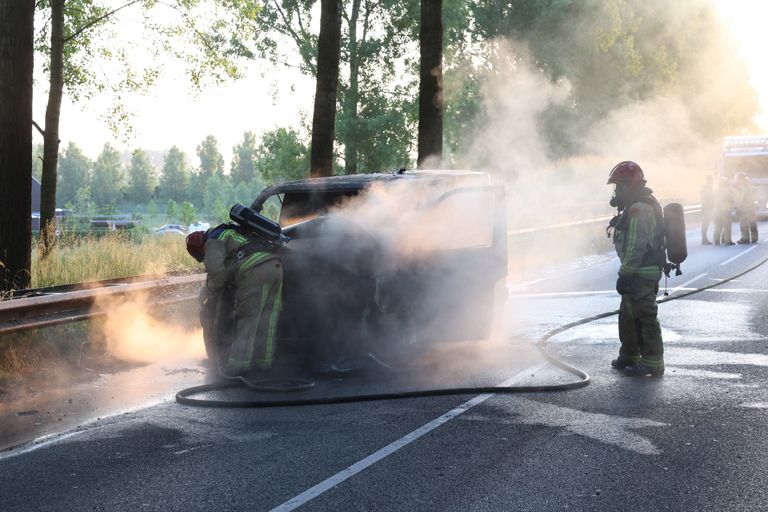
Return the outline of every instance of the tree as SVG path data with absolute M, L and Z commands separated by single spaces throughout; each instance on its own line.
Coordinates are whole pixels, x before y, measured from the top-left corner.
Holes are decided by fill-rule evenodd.
M 70 142 L 60 160 L 59 165 L 58 177 L 59 183 L 57 187 L 58 192 L 57 197 L 57 204 L 62 205 L 75 202 L 79 191 L 84 187 L 88 187 L 91 181 L 91 172 L 92 162 L 74 142 Z
M 166 210 L 166 216 L 168 221 L 171 222 L 175 220 L 178 217 L 179 211 L 177 202 L 170 198 L 167 203 Z
M 184 225 L 187 226 L 193 222 L 197 216 L 197 212 L 193 205 L 187 201 L 184 201 L 181 206 L 181 209 L 179 214 L 179 218 Z
M 240 76 L 235 60 L 252 56 L 247 43 L 253 36 L 253 20 L 260 10 L 258 0 L 209 0 L 201 10 L 202 0 L 173 0 L 166 2 L 151 0 L 124 0 L 116 6 L 112 4 L 103 5 L 97 0 L 38 0 L 37 8 L 46 12 L 49 23 L 43 26 L 37 39 L 37 49 L 48 58 L 49 90 L 44 129 L 39 128 L 44 138 L 41 209 L 41 224 L 46 227 L 54 220 L 61 103 L 66 85 L 74 99 L 90 95 L 93 91 L 111 88 L 119 98 L 119 92 L 144 90 L 155 81 L 162 65 L 161 51 L 187 64 L 190 81 L 195 88 L 202 87 L 207 76 L 216 82 Z M 156 40 L 153 58 L 144 59 L 156 65 L 137 70 L 129 61 L 125 50 L 108 47 L 112 37 L 99 37 L 120 11 L 135 6 L 145 9 L 145 28 Z M 119 59 L 124 76 L 97 78 L 94 58 Z M 109 123 L 114 130 L 127 127 L 128 114 L 119 99 L 113 107 Z M 165 24 L 155 20 L 169 17 L 150 15 L 152 9 L 167 9 L 177 15 L 176 22 Z
M 343 3 L 342 16 L 340 63 L 341 72 L 338 82 L 339 104 L 335 118 L 337 142 L 343 150 L 344 173 L 373 172 L 409 165 L 417 112 L 415 102 L 417 83 L 406 70 L 413 68 L 410 55 L 418 25 L 418 3 L 399 0 L 353 0 Z M 317 77 L 317 36 L 311 32 L 314 0 L 276 0 L 265 3 L 255 21 L 261 29 L 258 36 L 258 47 L 262 55 L 281 65 L 291 66 L 296 59 L 286 54 L 285 40 L 292 41 L 300 57 L 299 65 L 302 72 Z
M 330 176 L 333 172 L 333 150 L 341 38 L 341 0 L 321 0 L 321 10 L 320 29 L 318 41 L 317 74 L 312 130 L 312 135 L 310 159 L 310 176 Z
M 124 176 L 123 166 L 119 151 L 107 143 L 94 164 L 91 186 L 91 191 L 94 202 L 100 208 L 104 208 L 115 205 L 122 197 L 123 192 Z
M 297 131 L 291 129 L 279 128 L 275 130 L 265 133 L 256 152 L 256 166 L 265 180 L 270 183 L 301 179 L 305 177 L 309 164 L 309 152 L 306 144 L 302 141 Z
M 133 202 L 143 204 L 150 200 L 157 182 L 157 174 L 146 153 L 140 149 L 135 149 L 132 155 L 131 163 L 128 169 L 128 179 L 127 198 Z
M 200 161 L 200 167 L 191 177 L 192 190 L 191 191 L 191 198 L 197 206 L 202 206 L 209 180 L 215 173 L 223 177 L 224 169 L 224 161 L 223 157 L 219 151 L 217 139 L 213 135 L 209 135 L 196 147 L 196 152 Z
M 34 38 L 34 0 L 0 0 L 0 291 L 29 287 L 31 259 L 31 180 L 30 171 L 32 167 L 32 105 Z
M 419 37 L 420 47 L 419 121 L 418 136 L 418 166 L 440 164 L 442 159 L 442 144 L 443 130 L 442 107 L 443 100 L 442 85 L 443 24 L 442 15 L 442 0 L 421 0 L 420 33 Z
M 218 148 L 218 141 L 213 135 L 209 135 L 197 146 L 196 151 L 200 161 L 200 173 L 206 180 L 214 174 L 224 175 L 224 160 Z
M 234 185 L 241 184 L 248 184 L 255 176 L 257 171 L 255 165 L 257 146 L 256 136 L 252 132 L 246 131 L 243 136 L 243 140 L 233 148 L 233 158 L 231 163 L 230 178 Z
M 174 200 L 177 202 L 183 201 L 187 198 L 190 182 L 190 175 L 186 160 L 186 156 L 177 146 L 173 146 L 166 155 L 164 161 L 163 172 L 160 180 L 160 184 L 163 196 Z
M 734 47 L 732 36 L 717 15 L 714 4 L 705 0 L 671 3 L 660 0 L 558 0 L 491 2 L 471 0 L 466 3 L 467 16 L 451 20 L 472 28 L 464 31 L 462 37 L 448 39 L 462 48 L 446 66 L 458 80 L 466 86 L 455 102 L 446 104 L 446 138 L 452 148 L 460 146 L 474 126 L 482 125 L 484 114 L 478 92 L 489 78 L 497 76 L 502 41 L 509 39 L 525 42 L 526 50 L 506 57 L 536 70 L 554 84 L 566 81 L 571 85 L 568 101 L 550 105 L 536 117 L 537 129 L 546 142 L 551 158 L 561 158 L 586 151 L 585 134 L 624 107 L 662 97 L 673 98 L 685 107 L 697 134 L 709 139 L 751 128 L 751 121 L 758 106 L 754 92 L 749 85 L 745 63 Z

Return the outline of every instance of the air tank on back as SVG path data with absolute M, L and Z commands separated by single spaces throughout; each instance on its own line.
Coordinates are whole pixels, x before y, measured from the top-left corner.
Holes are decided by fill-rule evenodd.
M 670 203 L 663 208 L 667 256 L 668 260 L 676 266 L 678 276 L 680 273 L 679 265 L 687 258 L 687 249 L 686 232 L 684 214 L 684 210 L 681 204 L 677 203 Z

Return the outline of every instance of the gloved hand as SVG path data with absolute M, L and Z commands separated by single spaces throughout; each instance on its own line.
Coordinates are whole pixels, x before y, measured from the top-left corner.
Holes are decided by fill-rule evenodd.
M 624 275 L 619 275 L 616 284 L 616 291 L 622 295 L 630 293 L 633 286 L 633 277 Z

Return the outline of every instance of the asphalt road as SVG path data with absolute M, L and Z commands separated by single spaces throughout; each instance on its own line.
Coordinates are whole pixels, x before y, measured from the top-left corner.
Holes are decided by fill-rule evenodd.
M 294 408 L 248 409 L 205 409 L 179 406 L 166 396 L 160 403 L 101 419 L 0 454 L 0 500 L 3 510 L 368 510 L 512 511 L 587 510 L 766 510 L 767 461 L 768 377 L 768 264 L 702 293 L 661 304 L 659 316 L 665 338 L 667 374 L 661 379 L 623 377 L 608 367 L 618 349 L 616 317 L 599 320 L 559 334 L 549 344 L 551 351 L 591 374 L 590 386 L 567 392 L 518 395 L 469 395 Z M 469 382 L 535 384 L 571 381 L 576 378 L 546 364 L 530 344 L 553 327 L 619 307 L 613 288 L 618 262 L 608 254 L 526 276 L 526 281 L 511 283 L 507 308 L 508 346 L 484 344 L 447 350 L 435 357 L 425 386 Z M 693 231 L 683 275 L 669 280 L 668 289 L 671 297 L 735 276 L 768 258 L 768 244 L 701 248 Z M 381 381 L 339 382 L 339 388 L 380 389 Z M 415 384 L 410 381 L 391 385 L 399 390 Z

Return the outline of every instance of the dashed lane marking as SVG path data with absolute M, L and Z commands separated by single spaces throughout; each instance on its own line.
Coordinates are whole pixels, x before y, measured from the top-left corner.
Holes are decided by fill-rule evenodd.
M 686 287 L 686 286 L 707 276 L 707 273 L 703 273 L 683 283 L 677 287 L 669 291 L 668 295 L 670 296 Z M 657 297 L 657 301 L 665 297 L 661 296 L 662 297 Z
M 375 452 L 314 486 L 271 510 L 271 512 L 285 512 L 292 511 L 361 472 L 419 438 L 494 396 L 494 394 L 489 393 L 477 396 Z M 518 382 L 527 376 L 545 367 L 548 363 L 543 363 L 524 370 L 497 386 L 509 386 Z
M 726 265 L 750 252 L 754 250 L 759 246 L 755 245 L 753 246 L 726 260 L 719 265 L 723 266 Z

